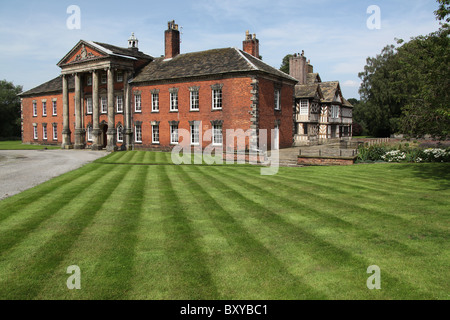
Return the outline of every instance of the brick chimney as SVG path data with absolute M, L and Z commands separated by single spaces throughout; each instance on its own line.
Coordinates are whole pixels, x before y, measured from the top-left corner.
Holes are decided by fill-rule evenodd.
M 165 59 L 169 59 L 174 57 L 180 54 L 180 33 L 178 29 L 178 25 L 177 24 L 176 25 L 174 20 L 168 22 L 168 28 L 165 32 Z
M 304 51 L 300 54 L 295 53 L 290 59 L 289 64 L 289 74 L 293 77 L 299 81 L 298 85 L 299 84 L 306 84 L 306 75 L 308 71 L 308 67 L 307 63 L 306 58 L 304 55 Z
M 308 73 L 313 73 L 314 72 L 313 69 L 313 64 L 312 66 L 309 59 L 308 61 L 307 67 L 308 69 Z
M 251 35 L 247 29 L 245 39 L 243 42 L 243 51 L 244 51 L 259 59 L 259 41 L 260 40 L 256 39 L 256 34 Z

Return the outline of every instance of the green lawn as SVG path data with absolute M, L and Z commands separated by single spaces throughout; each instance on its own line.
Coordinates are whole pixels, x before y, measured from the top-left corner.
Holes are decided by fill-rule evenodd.
M 41 150 L 45 148 L 50 149 L 60 149 L 60 147 L 58 146 L 54 146 L 34 145 L 22 144 L 22 141 L 18 140 L 20 141 L 0 141 L 0 150 Z
M 0 299 L 449 299 L 449 256 L 450 168 L 449 164 L 375 164 L 344 167 L 319 167 L 281 168 L 276 176 L 260 176 L 260 167 L 240 166 L 170 165 L 170 153 L 134 152 L 118 152 L 0 202 Z M 369 290 L 366 285 L 367 267 L 377 264 L 381 270 L 381 290 Z M 81 290 L 68 290 L 66 269 L 73 264 L 81 268 Z

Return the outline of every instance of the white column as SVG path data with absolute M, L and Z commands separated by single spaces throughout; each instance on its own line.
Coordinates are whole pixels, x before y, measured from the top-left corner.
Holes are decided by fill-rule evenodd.
M 63 122 L 62 139 L 62 143 L 61 147 L 64 149 L 68 149 L 73 147 L 71 141 L 71 133 L 69 123 L 69 98 L 68 79 L 68 75 L 62 75 L 63 97 Z

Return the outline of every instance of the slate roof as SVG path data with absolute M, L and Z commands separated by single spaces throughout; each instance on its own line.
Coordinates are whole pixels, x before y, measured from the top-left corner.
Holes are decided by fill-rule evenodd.
M 321 81 L 320 77 L 318 73 L 307 73 L 306 78 L 306 84 L 311 84 L 319 82 L 321 82 Z
M 91 41 L 86 42 L 88 43 L 97 45 L 101 47 L 100 49 L 102 49 L 107 53 L 113 55 L 117 55 L 131 57 L 141 59 L 154 59 L 153 57 L 144 53 L 140 51 L 128 48 L 124 48 L 104 43 L 97 42 Z
M 34 88 L 20 94 L 20 96 L 26 97 L 27 96 L 37 96 L 50 93 L 62 93 L 62 80 L 61 76 L 59 76 Z M 74 78 L 73 76 L 69 76 L 68 83 L 69 91 L 73 91 L 75 87 L 75 83 Z
M 298 98 L 314 98 L 318 90 L 319 90 L 320 95 L 320 88 L 318 83 L 316 84 L 296 85 L 295 88 L 295 97 Z
M 343 99 L 343 106 L 349 107 L 353 108 L 353 106 L 349 101 L 344 98 Z
M 324 98 L 323 97 L 323 102 L 333 102 L 336 92 L 339 88 L 339 82 L 337 81 L 330 81 L 328 82 L 323 82 L 319 83 L 319 85 L 323 94 Z
M 243 51 L 236 48 L 222 48 L 190 53 L 180 54 L 171 59 L 166 60 L 162 57 L 156 59 L 143 68 L 135 77 L 132 82 L 134 83 L 178 79 L 193 77 L 246 72 L 259 72 L 268 74 L 288 80 L 293 82 L 297 82 L 297 80 L 283 72 L 268 65 L 262 61 Z

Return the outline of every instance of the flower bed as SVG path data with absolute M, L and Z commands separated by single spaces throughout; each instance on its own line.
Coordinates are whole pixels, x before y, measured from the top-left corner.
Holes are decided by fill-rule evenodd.
M 450 162 L 450 148 L 445 149 L 441 148 L 429 148 L 425 149 L 419 148 L 411 148 L 407 142 L 405 145 L 400 144 L 396 146 L 381 145 L 363 146 L 358 149 L 358 158 L 357 162 L 414 162 L 418 163 L 423 162 Z

